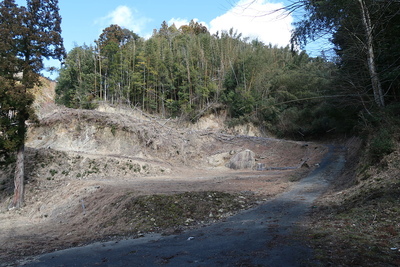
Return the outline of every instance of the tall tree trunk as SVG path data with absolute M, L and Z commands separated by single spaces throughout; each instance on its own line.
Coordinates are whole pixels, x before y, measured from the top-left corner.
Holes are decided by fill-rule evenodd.
M 187 59 L 186 62 L 187 76 L 189 88 L 189 102 L 191 106 L 192 102 L 192 93 L 193 95 L 192 90 L 193 92 L 192 87 L 191 76 L 190 72 L 189 59 Z
M 376 70 L 375 57 L 373 43 L 372 28 L 370 16 L 367 8 L 365 4 L 364 0 L 357 0 L 359 1 L 362 13 L 362 20 L 366 35 L 367 57 L 367 61 L 370 77 L 374 95 L 374 99 L 377 105 L 382 108 L 385 106 L 385 102 L 380 80 L 378 74 Z
M 94 61 L 94 93 L 97 98 L 99 96 L 97 92 L 97 67 L 96 69 L 97 61 L 95 53 L 93 57 Z
M 24 107 L 17 111 L 17 113 L 20 113 L 17 119 L 18 127 L 17 132 L 18 138 L 20 143 L 18 147 L 16 164 L 15 164 L 14 187 L 14 194 L 13 199 L 11 203 L 8 208 L 11 209 L 15 208 L 18 209 L 22 207 L 24 203 L 24 160 L 25 140 L 26 130 L 25 119 L 27 118 L 24 114 L 27 112 L 26 107 Z M 26 93 L 27 88 L 26 84 L 30 84 L 26 82 L 33 77 L 29 75 L 36 75 L 33 73 L 31 73 L 29 69 L 24 69 L 23 73 L 24 93 Z M 25 62 L 29 60 L 29 54 L 26 54 Z
M 14 196 L 12 202 L 9 206 L 9 208 L 17 208 L 17 209 L 22 207 L 24 200 L 24 147 L 24 143 L 22 143 L 19 148 L 17 154 L 17 158 L 15 170 L 14 183 Z

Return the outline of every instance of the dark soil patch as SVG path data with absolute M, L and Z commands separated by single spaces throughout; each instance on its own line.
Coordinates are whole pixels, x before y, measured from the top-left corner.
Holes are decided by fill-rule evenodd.
M 247 209 L 255 205 L 260 196 L 256 197 L 253 193 L 249 192 L 246 194 L 232 194 L 223 192 L 207 191 L 205 192 L 187 192 L 178 194 L 166 195 L 152 195 L 133 197 L 128 195 L 124 196 L 108 207 L 111 209 L 119 209 L 121 212 L 110 218 L 100 226 L 104 228 L 118 225 L 118 235 L 127 234 L 127 235 L 148 233 L 149 232 L 165 233 L 166 234 L 179 232 L 186 228 L 198 225 L 208 224 L 233 215 L 241 210 Z

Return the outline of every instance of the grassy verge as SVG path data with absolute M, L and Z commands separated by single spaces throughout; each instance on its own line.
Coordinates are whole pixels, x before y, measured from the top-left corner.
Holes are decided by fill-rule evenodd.
M 309 234 L 310 240 L 316 252 L 316 257 L 322 262 L 324 266 L 400 266 L 400 227 L 398 219 L 400 212 L 400 200 L 389 199 L 387 200 L 376 200 L 359 207 L 354 207 L 345 211 L 339 212 L 337 210 L 325 210 L 318 216 L 314 217 L 314 224 Z
M 315 250 L 316 256 L 321 262 L 323 266 L 400 266 L 400 142 L 394 137 L 390 149 L 380 153 L 380 158 L 376 158 L 376 146 L 381 146 L 376 144 L 377 138 L 372 138 L 372 146 L 368 143 L 357 164 L 354 164 L 354 175 L 341 177 L 343 184 L 352 185 L 345 188 L 335 188 L 327 195 L 320 199 L 311 217 L 312 221 L 309 226 L 308 236 L 311 244 Z M 378 139 L 386 145 L 389 142 Z M 354 180 L 349 184 L 349 179 Z

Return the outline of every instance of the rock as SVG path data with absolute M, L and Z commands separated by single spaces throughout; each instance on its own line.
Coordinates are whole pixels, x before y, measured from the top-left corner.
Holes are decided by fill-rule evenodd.
M 304 162 L 301 164 L 301 168 L 310 168 L 310 166 L 306 163 L 308 162 Z
M 256 168 L 257 171 L 262 171 L 266 170 L 265 163 L 257 163 Z
M 207 159 L 208 164 L 212 165 L 213 167 L 224 166 L 225 164 L 229 158 L 230 157 L 228 152 L 224 152 L 226 153 L 221 153 L 210 156 Z
M 234 155 L 230 160 L 227 167 L 231 168 L 232 169 L 251 169 L 254 167 L 255 163 L 255 153 L 250 150 L 247 149 Z

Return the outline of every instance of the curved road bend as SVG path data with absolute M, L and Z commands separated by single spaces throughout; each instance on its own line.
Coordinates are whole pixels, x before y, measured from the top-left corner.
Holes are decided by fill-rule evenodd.
M 332 146 L 316 170 L 296 184 L 290 191 L 280 194 L 275 198 L 256 207 L 229 218 L 225 221 L 172 236 L 149 235 L 142 238 L 115 242 L 97 243 L 82 247 L 68 249 L 38 256 L 32 261 L 23 265 L 32 267 L 47 266 L 139 266 L 266 266 L 314 266 L 319 264 L 313 258 L 312 250 L 305 244 L 304 240 L 299 240 L 292 232 L 301 230 L 299 223 L 312 206 L 313 201 L 327 189 L 329 182 L 337 176 L 344 167 L 344 151 L 340 148 Z

